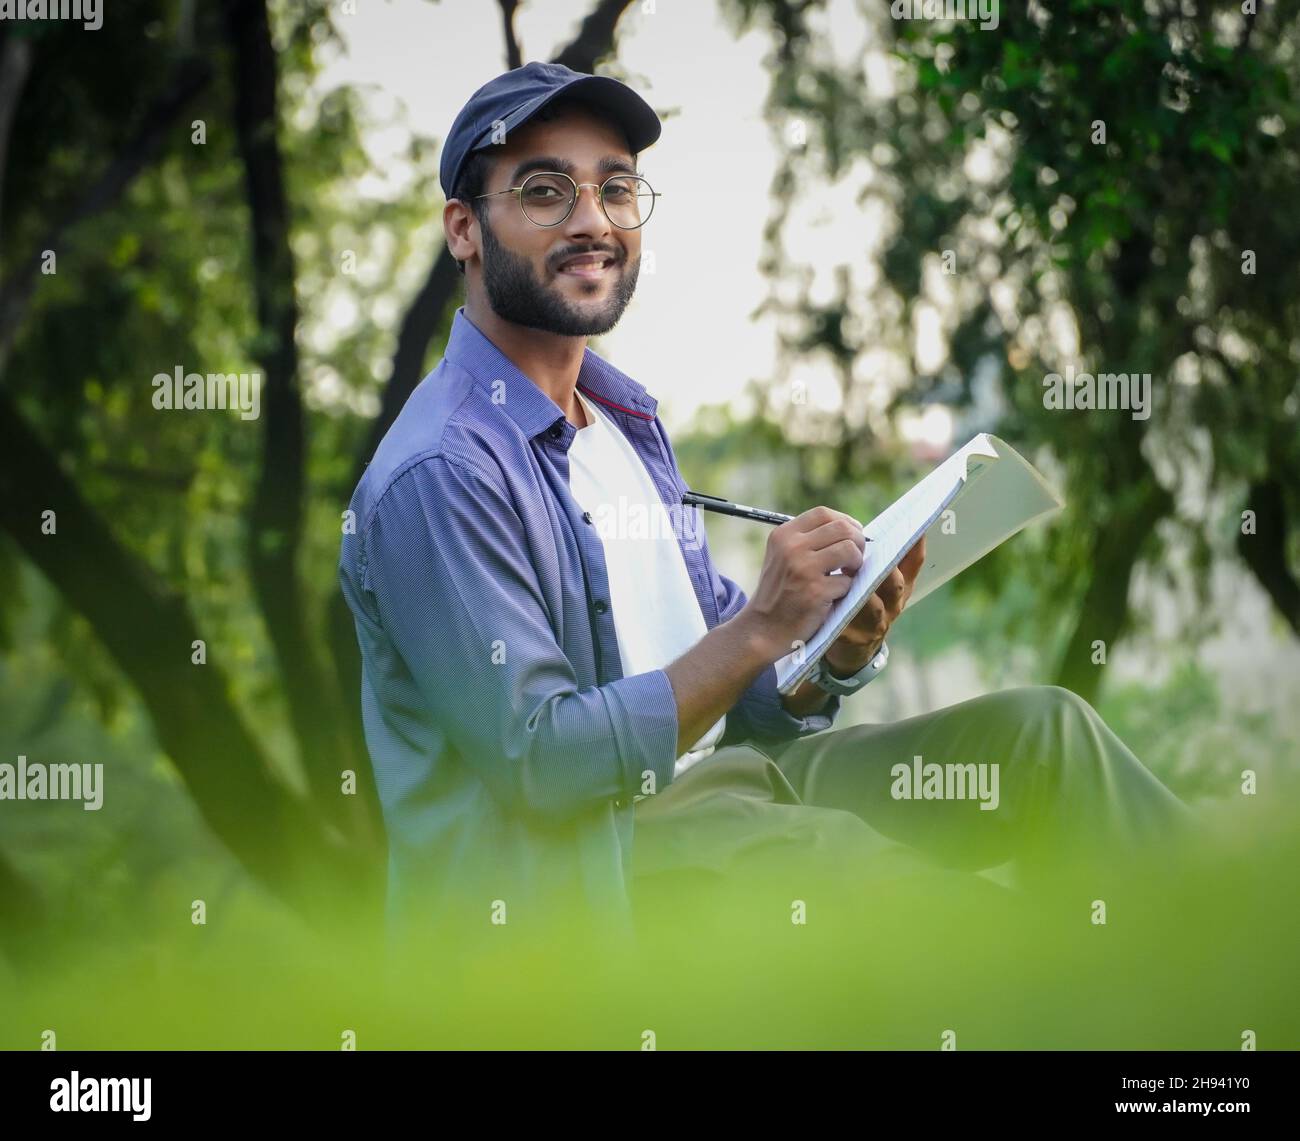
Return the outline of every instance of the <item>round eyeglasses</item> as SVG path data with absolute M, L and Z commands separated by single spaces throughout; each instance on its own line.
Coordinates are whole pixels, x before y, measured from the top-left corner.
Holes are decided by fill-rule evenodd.
M 540 227 L 552 227 L 563 223 L 573 212 L 581 186 L 595 186 L 601 207 L 611 224 L 621 229 L 632 230 L 641 227 L 650 216 L 659 193 L 654 191 L 646 180 L 637 176 L 616 173 L 599 185 L 592 183 L 579 184 L 562 172 L 537 172 L 526 178 L 520 186 L 475 197 L 486 198 L 506 194 L 517 194 L 521 210 L 529 221 Z

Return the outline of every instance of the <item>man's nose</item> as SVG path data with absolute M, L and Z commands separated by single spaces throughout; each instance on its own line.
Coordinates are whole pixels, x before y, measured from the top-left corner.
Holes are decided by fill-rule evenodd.
M 573 235 L 601 235 L 609 232 L 611 225 L 600 202 L 600 188 L 598 184 L 579 184 L 575 203 L 572 211 L 566 222 L 566 233 Z

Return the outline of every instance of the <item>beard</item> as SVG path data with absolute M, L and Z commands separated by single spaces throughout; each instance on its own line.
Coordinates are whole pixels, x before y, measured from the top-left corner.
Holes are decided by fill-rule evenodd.
M 617 263 L 610 269 L 618 269 L 618 276 L 606 300 L 592 308 L 572 306 L 562 295 L 558 285 L 548 285 L 535 276 L 531 261 L 515 254 L 497 241 L 484 216 L 481 221 L 484 285 L 492 309 L 502 319 L 518 325 L 562 336 L 578 337 L 601 335 L 617 324 L 635 292 L 639 271 L 639 260 Z

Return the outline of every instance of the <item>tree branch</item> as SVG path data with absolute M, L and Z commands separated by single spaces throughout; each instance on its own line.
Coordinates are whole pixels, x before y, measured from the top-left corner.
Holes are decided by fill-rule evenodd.
M 498 0 L 502 12 L 503 24 L 503 34 L 506 45 L 507 70 L 512 70 L 522 66 L 522 50 L 514 26 L 514 20 L 519 0 Z
M 593 73 L 599 60 L 614 50 L 617 24 L 632 0 L 601 0 L 584 19 L 575 38 L 550 61 L 580 72 Z
M 30 251 L 0 283 L 0 371 L 3 366 L 36 287 L 42 253 L 46 248 L 65 252 L 74 244 L 68 233 L 77 223 L 103 210 L 116 200 L 140 172 L 152 162 L 180 110 L 209 84 L 213 70 L 206 60 L 187 57 L 179 62 L 164 92 L 145 114 L 131 139 L 101 175 L 46 233 L 35 249 Z
M 0 51 L 0 239 L 3 235 L 3 192 L 7 167 L 9 139 L 16 110 L 31 67 L 31 41 L 24 36 L 17 36 L 6 31 Z

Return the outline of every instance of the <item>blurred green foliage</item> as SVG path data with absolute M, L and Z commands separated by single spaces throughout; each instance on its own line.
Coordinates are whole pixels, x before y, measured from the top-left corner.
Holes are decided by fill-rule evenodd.
M 1291 822 L 1268 813 L 1262 798 L 1244 806 L 1235 832 L 1250 838 L 1233 850 L 1211 847 L 1171 868 L 1132 863 L 1061 868 L 1033 897 L 974 877 L 932 872 L 886 877 L 855 890 L 827 881 L 756 878 L 713 891 L 681 885 L 642 897 L 644 919 L 635 943 L 626 943 L 560 909 L 542 928 L 484 922 L 470 945 L 379 948 L 352 933 L 324 944 L 276 910 L 248 901 L 228 911 L 219 927 L 191 925 L 183 912 L 138 950 L 106 946 L 74 972 L 36 970 L 21 984 L 0 974 L 0 1048 L 33 1049 L 53 1030 L 59 1049 L 341 1049 L 347 1041 L 357 1049 L 940 1049 L 949 1033 L 956 1049 L 1114 1049 L 1239 1051 L 1247 1035 L 1260 1051 L 1300 1048 L 1293 959 L 1300 918 L 1294 870 L 1299 852 Z

